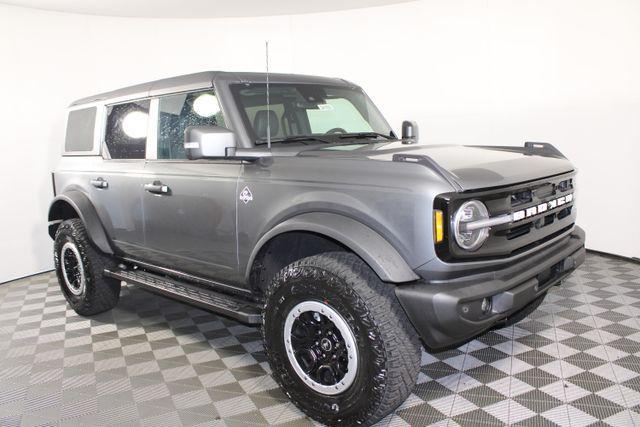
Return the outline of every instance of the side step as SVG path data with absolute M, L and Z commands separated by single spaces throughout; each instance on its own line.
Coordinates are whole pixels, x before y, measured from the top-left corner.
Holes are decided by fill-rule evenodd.
M 112 271 L 105 268 L 104 275 L 129 283 L 137 285 L 150 291 L 178 300 L 230 317 L 247 324 L 258 324 L 262 322 L 262 308 L 260 304 L 234 296 L 217 292 L 197 286 L 181 282 L 141 270 L 120 270 Z

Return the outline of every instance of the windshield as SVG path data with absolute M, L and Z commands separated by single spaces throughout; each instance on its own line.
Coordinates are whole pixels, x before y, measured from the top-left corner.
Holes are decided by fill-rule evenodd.
M 267 108 L 266 83 L 232 85 L 231 88 L 250 135 L 256 144 L 263 144 L 267 142 L 268 129 L 270 129 L 271 141 L 276 142 L 288 139 L 303 140 L 308 136 L 324 142 L 337 142 L 346 138 L 367 136 L 375 139 L 377 133 L 384 137 L 393 136 L 391 129 L 379 111 L 362 90 L 348 87 L 311 84 L 269 84 L 269 104 Z

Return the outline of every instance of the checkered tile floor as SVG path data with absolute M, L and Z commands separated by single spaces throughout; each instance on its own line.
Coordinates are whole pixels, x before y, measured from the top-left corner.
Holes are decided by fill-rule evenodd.
M 258 330 L 132 287 L 125 287 L 117 309 L 89 319 L 80 317 L 68 308 L 52 272 L 0 285 L 0 425 L 170 425 L 312 425 L 287 399 L 269 374 Z M 618 426 L 640 424 L 640 265 L 589 254 L 586 263 L 561 287 L 553 289 L 539 310 L 514 327 L 493 331 L 455 350 L 437 354 L 423 354 L 419 383 L 407 401 L 379 425 L 502 425 L 507 424 L 580 426 L 600 423 Z

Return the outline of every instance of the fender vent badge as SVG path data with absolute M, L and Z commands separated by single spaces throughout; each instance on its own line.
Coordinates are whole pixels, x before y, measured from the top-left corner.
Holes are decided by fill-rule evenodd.
M 241 192 L 239 196 L 239 199 L 245 204 L 253 200 L 253 196 L 249 188 L 245 186 L 243 190 Z

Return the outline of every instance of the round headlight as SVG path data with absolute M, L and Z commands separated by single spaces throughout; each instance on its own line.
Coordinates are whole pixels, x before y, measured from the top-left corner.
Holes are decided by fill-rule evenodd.
M 464 230 L 463 224 L 489 218 L 488 210 L 482 202 L 475 200 L 471 200 L 462 204 L 455 213 L 452 219 L 452 230 L 458 245 L 464 250 L 473 251 L 477 250 L 485 241 L 489 235 L 489 228 L 483 228 L 471 231 Z

